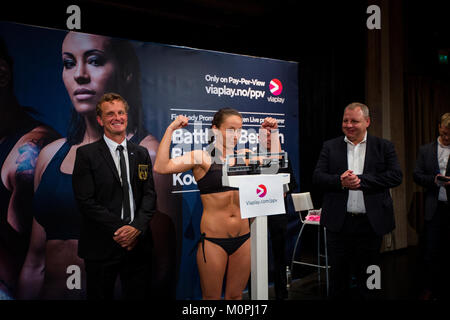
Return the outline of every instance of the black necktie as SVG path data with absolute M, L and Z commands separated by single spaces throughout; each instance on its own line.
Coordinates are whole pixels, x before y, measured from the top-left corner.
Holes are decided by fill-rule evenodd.
M 123 196 L 123 220 L 128 224 L 131 220 L 130 200 L 129 193 L 129 187 L 127 175 L 127 171 L 125 159 L 123 152 L 124 148 L 121 144 L 117 148 L 118 151 L 119 149 L 120 159 L 120 167 L 122 184 Z

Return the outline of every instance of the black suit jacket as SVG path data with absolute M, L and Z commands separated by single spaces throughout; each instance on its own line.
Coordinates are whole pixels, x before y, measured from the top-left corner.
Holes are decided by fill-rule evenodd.
M 126 249 L 121 247 L 113 239 L 114 232 L 126 224 L 121 220 L 122 201 L 123 194 L 119 175 L 109 149 L 103 138 L 102 138 L 96 142 L 81 147 L 77 149 L 72 181 L 75 198 L 82 216 L 81 231 L 78 246 L 78 253 L 81 258 L 92 260 L 102 260 L 118 257 L 124 254 Z M 151 251 L 151 236 L 149 226 L 149 222 L 155 211 L 156 199 L 152 174 L 152 165 L 147 149 L 127 141 L 127 146 L 129 161 L 130 179 L 135 205 L 134 220 L 129 224 L 141 231 L 137 245 L 133 250 Z M 147 165 L 147 174 L 139 174 L 139 166 L 142 170 Z
M 366 212 L 372 227 L 378 235 L 385 235 L 394 229 L 395 224 L 392 199 L 388 190 L 402 183 L 402 174 L 393 144 L 386 140 L 367 134 L 367 141 L 364 167 L 362 175 L 358 175 L 361 181 L 359 190 L 363 191 Z M 313 183 L 319 186 L 324 192 L 321 223 L 332 232 L 339 232 L 343 226 L 347 210 L 348 189 L 342 189 L 340 178 L 341 174 L 348 170 L 347 151 L 347 146 L 343 136 L 325 142 L 321 151 L 313 176 Z
M 434 181 L 436 175 L 440 172 L 438 160 L 438 145 L 436 141 L 420 147 L 413 175 L 414 181 L 421 186 L 425 188 L 425 220 L 431 220 L 436 211 L 438 202 L 439 188 Z

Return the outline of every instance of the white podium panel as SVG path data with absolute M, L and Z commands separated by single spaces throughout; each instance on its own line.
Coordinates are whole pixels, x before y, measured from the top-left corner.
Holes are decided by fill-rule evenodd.
M 248 218 L 279 214 L 284 214 L 285 212 L 283 189 L 283 182 L 285 179 L 284 175 L 280 174 L 280 175 L 274 174 L 276 175 L 251 175 L 239 180 L 239 192 L 240 202 L 241 218 Z
M 267 215 L 285 213 L 284 200 L 284 193 L 286 190 L 283 186 L 290 182 L 290 174 L 268 174 L 227 176 L 223 177 L 223 185 L 239 188 L 239 192 L 241 205 L 241 214 L 242 218 L 255 217 L 251 225 L 251 300 L 268 300 L 268 244 L 267 221 Z M 260 200 L 260 208 L 253 213 L 245 212 L 246 208 L 242 206 L 242 201 L 253 201 L 264 198 L 268 195 L 270 190 L 274 190 L 277 195 L 273 194 L 267 199 L 277 199 L 277 201 L 272 201 L 264 202 Z M 283 207 L 271 207 L 270 205 L 275 203 Z M 259 185 L 264 185 L 264 188 Z
M 267 222 L 267 216 L 261 216 L 255 218 L 251 224 L 251 300 L 269 300 L 268 279 L 268 245 Z

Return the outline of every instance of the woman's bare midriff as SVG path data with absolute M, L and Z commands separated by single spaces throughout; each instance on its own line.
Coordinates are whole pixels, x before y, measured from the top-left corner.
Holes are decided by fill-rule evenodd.
M 230 191 L 206 194 L 201 195 L 204 210 L 202 216 L 200 226 L 200 231 L 206 234 L 207 237 L 218 238 L 226 238 L 237 237 L 245 234 L 250 231 L 248 219 L 241 219 L 239 203 L 239 195 L 238 191 Z

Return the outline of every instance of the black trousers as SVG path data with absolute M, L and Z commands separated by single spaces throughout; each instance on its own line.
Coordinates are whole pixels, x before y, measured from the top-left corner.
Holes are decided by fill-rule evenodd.
M 436 296 L 449 296 L 448 290 L 449 281 L 447 280 L 448 276 L 448 269 L 449 257 L 448 250 L 450 243 L 450 207 L 449 205 L 439 201 L 437 209 L 433 217 L 430 221 L 425 221 L 424 263 L 425 267 L 424 273 L 425 279 L 425 287 L 433 292 Z
M 278 215 L 274 215 L 268 216 L 268 230 L 269 230 L 272 248 L 273 262 L 274 271 L 273 272 L 273 278 L 274 282 L 276 299 L 278 300 L 287 299 L 288 295 L 286 287 L 287 282 L 286 275 L 286 268 L 287 264 L 286 253 L 286 241 L 288 217 L 287 214 L 282 214 Z
M 115 297 L 115 286 L 117 278 L 120 277 L 120 281 L 122 293 L 122 299 L 127 300 L 141 300 L 150 298 L 151 280 L 151 254 L 140 250 L 133 250 L 125 252 L 114 258 L 107 260 L 99 261 L 85 260 L 87 292 L 87 300 L 113 300 Z
M 382 237 L 377 235 L 373 230 L 366 215 L 353 216 L 348 213 L 341 231 L 339 232 L 332 232 L 327 229 L 327 244 L 330 269 L 330 299 L 371 299 L 379 297 L 379 293 L 377 289 L 369 290 L 367 286 L 367 279 L 372 274 L 367 274 L 367 266 L 374 265 L 380 266 L 380 250 L 382 241 Z

